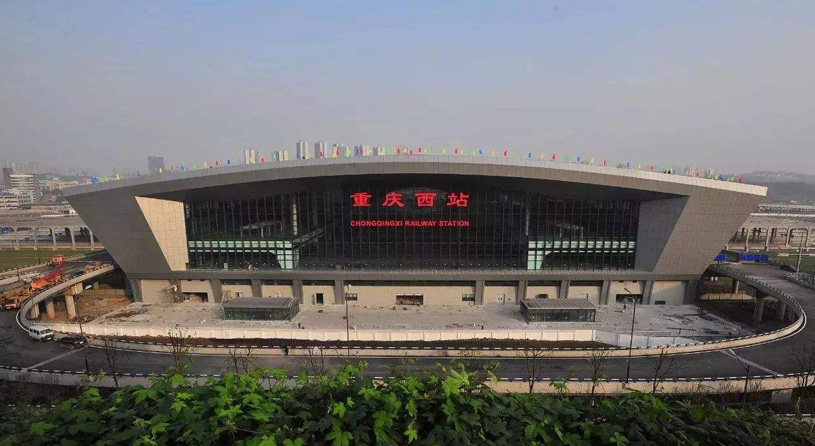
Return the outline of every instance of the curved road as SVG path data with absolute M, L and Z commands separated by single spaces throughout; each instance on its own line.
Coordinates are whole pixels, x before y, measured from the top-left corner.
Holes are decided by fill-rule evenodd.
M 775 342 L 736 350 L 737 359 L 721 351 L 676 356 L 673 367 L 667 374 L 666 378 L 688 378 L 737 377 L 746 375 L 745 365 L 750 364 L 750 376 L 772 375 L 798 372 L 788 353 L 794 346 L 804 342 L 815 342 L 815 323 L 810 322 L 803 330 L 794 336 Z M 106 367 L 102 349 L 93 347 L 69 350 L 55 342 L 39 343 L 30 339 L 15 323 L 15 312 L 2 312 L 0 316 L 0 365 L 44 370 L 85 371 L 86 362 L 91 371 L 103 371 Z M 784 279 L 787 273 L 774 266 L 742 264 L 731 266 L 740 272 L 753 276 L 765 283 L 783 290 L 793 296 L 810 316 L 815 315 L 815 290 L 800 286 Z M 118 364 L 122 373 L 146 374 L 163 372 L 171 363 L 169 355 L 157 353 L 131 352 Z M 584 359 L 560 359 L 550 358 L 544 360 L 544 378 L 574 377 L 588 379 L 591 375 L 588 361 Z M 197 375 L 223 374 L 230 367 L 231 361 L 227 356 L 207 356 L 193 356 L 191 373 Z M 256 365 L 285 369 L 292 375 L 302 371 L 308 371 L 303 358 L 283 357 L 257 357 Z M 527 378 L 526 364 L 523 359 L 509 359 L 503 358 L 495 373 L 502 378 Z M 391 367 L 403 363 L 399 358 L 365 358 L 368 363 L 367 372 L 373 376 L 387 376 Z M 654 374 L 655 358 L 632 358 L 631 363 L 631 377 L 637 379 L 651 378 Z M 604 375 L 612 378 L 625 378 L 627 362 L 625 358 L 608 358 Z M 411 364 L 401 366 L 406 369 L 424 369 L 454 360 L 445 358 L 418 358 Z M 338 367 L 346 361 L 341 358 L 326 358 L 327 368 Z M 472 361 L 481 364 L 490 360 L 478 359 Z

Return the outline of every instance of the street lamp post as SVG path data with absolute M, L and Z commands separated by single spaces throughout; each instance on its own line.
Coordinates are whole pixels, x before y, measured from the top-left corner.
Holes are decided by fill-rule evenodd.
M 350 333 L 350 324 L 349 311 L 348 298 L 347 300 L 348 295 L 348 291 L 352 285 L 348 284 L 345 287 L 343 299 L 345 304 L 346 333 L 347 353 L 347 357 L 349 361 L 351 356 Z
M 631 327 L 630 331 L 629 350 L 627 361 L 627 366 L 625 382 L 628 384 L 630 375 L 630 367 L 632 355 L 633 347 L 633 336 L 635 324 L 636 311 L 637 305 L 637 301 L 636 297 L 630 297 L 633 301 L 633 309 Z M 626 288 L 623 289 L 630 294 L 629 295 L 633 296 L 632 292 Z
M 805 230 L 805 234 L 806 234 L 799 244 L 797 263 L 795 273 L 795 278 L 798 279 L 799 277 L 799 273 L 801 265 L 802 258 L 802 254 L 804 242 L 809 240 L 804 240 L 809 238 L 809 234 L 807 230 Z
M 75 310 L 77 314 L 77 318 L 79 325 L 80 332 L 80 336 L 82 340 L 84 352 L 84 359 L 86 370 L 86 375 L 90 376 L 89 364 L 88 357 L 88 345 L 86 337 L 85 337 L 82 323 L 82 319 L 80 309 L 79 300 L 77 297 L 75 304 Z M 86 289 L 90 289 L 93 285 L 88 285 Z M 67 310 L 67 302 L 66 304 L 66 312 Z

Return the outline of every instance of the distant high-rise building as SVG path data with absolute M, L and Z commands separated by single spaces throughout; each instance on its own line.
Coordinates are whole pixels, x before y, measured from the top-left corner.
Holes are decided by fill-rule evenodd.
M 309 154 L 308 145 L 307 141 L 299 140 L 296 144 L 296 159 L 306 159 L 310 158 Z
M 244 152 L 245 164 L 255 164 L 259 162 L 260 155 L 258 151 L 253 149 L 246 149 Z
M 19 197 L 15 194 L 11 192 L 0 192 L 0 210 L 9 210 L 18 209 L 20 204 Z
M 148 156 L 148 172 L 151 174 L 159 173 L 160 169 L 162 172 L 164 169 L 164 158 L 155 156 Z
M 18 191 L 21 193 L 26 193 L 32 196 L 36 196 L 36 192 L 37 188 L 35 182 L 34 175 L 30 174 L 18 173 L 11 173 L 10 176 L 10 188 Z
M 325 158 L 330 156 L 327 152 L 327 144 L 323 141 L 318 141 L 318 142 L 314 144 L 314 157 L 315 159 L 320 158 Z
M 2 170 L 3 180 L 4 184 L 7 188 L 11 188 L 11 175 L 13 172 L 13 168 L 9 167 L 3 167 Z

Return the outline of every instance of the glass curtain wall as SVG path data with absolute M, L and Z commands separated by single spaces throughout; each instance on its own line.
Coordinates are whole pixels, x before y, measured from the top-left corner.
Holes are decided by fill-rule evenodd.
M 454 184 L 421 185 L 390 182 L 351 183 L 341 187 L 277 194 L 257 198 L 213 201 L 199 200 L 184 203 L 190 264 L 191 269 L 467 269 L 593 270 L 633 268 L 639 209 L 637 202 L 572 199 L 491 187 Z

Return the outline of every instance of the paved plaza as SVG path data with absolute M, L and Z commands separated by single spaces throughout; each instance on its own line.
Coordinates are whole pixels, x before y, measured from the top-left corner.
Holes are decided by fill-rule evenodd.
M 621 333 L 629 332 L 632 314 L 630 306 L 625 309 L 621 306 L 597 306 L 596 322 L 539 322 L 527 324 L 521 316 L 518 306 L 493 304 L 481 306 L 425 306 L 349 307 L 351 330 L 448 330 L 505 329 L 525 330 L 534 329 L 569 329 L 586 328 Z M 305 306 L 292 321 L 238 321 L 224 320 L 222 305 L 188 301 L 183 303 L 144 304 L 135 303 L 100 318 L 90 324 L 125 326 L 138 325 L 167 326 L 249 328 L 297 328 L 334 330 L 346 328 L 345 306 Z M 721 337 L 752 334 L 748 330 L 714 315 L 702 311 L 694 305 L 666 306 L 637 306 L 636 334 L 652 336 Z

